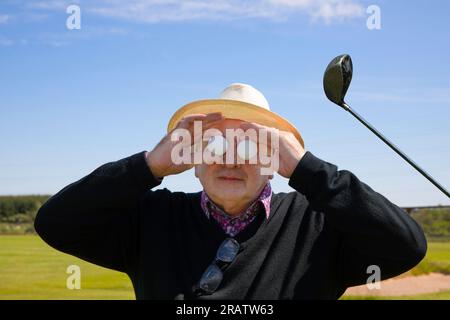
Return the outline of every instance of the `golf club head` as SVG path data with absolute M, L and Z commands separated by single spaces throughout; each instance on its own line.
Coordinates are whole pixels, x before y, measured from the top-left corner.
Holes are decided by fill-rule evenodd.
M 347 54 L 343 54 L 335 58 L 330 62 L 325 71 L 323 80 L 324 90 L 326 95 L 328 99 L 339 106 L 343 107 L 344 103 L 344 99 L 352 78 L 353 69 L 351 57 Z

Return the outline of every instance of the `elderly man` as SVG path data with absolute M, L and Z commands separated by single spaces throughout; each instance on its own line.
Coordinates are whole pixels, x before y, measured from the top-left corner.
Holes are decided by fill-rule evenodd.
M 415 266 L 426 254 L 426 240 L 420 227 L 407 213 L 362 182 L 352 173 L 320 159 L 305 149 L 302 137 L 291 123 L 269 110 L 267 101 L 259 91 L 246 84 L 232 84 L 223 91 L 220 99 L 202 100 L 187 105 L 177 111 L 169 123 L 168 133 L 153 150 L 140 152 L 129 157 L 102 165 L 87 176 L 65 187 L 46 202 L 39 211 L 35 221 L 36 231 L 47 243 L 57 249 L 102 266 L 127 273 L 133 284 L 137 299 L 338 299 L 348 287 L 366 283 L 374 270 L 379 271 L 381 279 L 397 276 Z M 164 177 L 193 168 L 204 189 L 200 192 L 190 193 L 151 189 L 159 185 Z M 289 193 L 273 193 L 269 180 L 274 176 L 269 171 L 262 174 L 264 168 L 272 169 L 285 178 L 294 190 Z M 207 162 L 174 161 L 174 156 L 189 154 L 189 160 L 198 146 L 203 154 L 209 149 L 217 161 Z M 271 137 L 267 139 L 236 136 L 230 139 L 226 133 L 239 130 L 247 132 L 251 129 Z M 251 161 L 251 141 L 257 148 L 259 157 L 263 153 L 273 162 Z M 201 123 L 201 136 L 212 128 L 217 135 L 199 139 L 194 126 Z M 174 132 L 190 133 L 195 138 L 182 142 Z M 184 143 L 186 147 L 179 153 L 173 150 Z

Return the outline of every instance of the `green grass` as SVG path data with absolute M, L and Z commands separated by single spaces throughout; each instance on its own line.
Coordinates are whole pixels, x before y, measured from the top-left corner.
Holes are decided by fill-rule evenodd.
M 43 242 L 39 237 L 31 235 L 9 236 L 1 235 L 0 240 L 0 299 L 135 299 L 131 282 L 126 274 L 99 267 L 66 254 L 61 253 L 53 249 Z M 66 271 L 69 265 L 79 265 L 81 272 L 81 290 L 71 290 L 66 288 L 66 280 L 69 275 Z
M 450 274 L 450 242 L 428 242 L 428 250 L 426 256 L 418 265 L 409 272 L 413 275 L 417 275 L 424 274 L 432 272 L 444 273 L 445 274 Z
M 59 252 L 46 245 L 39 237 L 32 235 L 0 235 L 0 299 L 131 299 L 135 298 L 131 283 L 126 274 L 99 267 L 71 256 Z M 429 243 L 427 255 L 423 261 L 409 273 L 416 275 L 432 272 L 440 272 L 450 274 L 450 243 Z M 345 296 L 341 299 L 441 299 L 450 300 L 450 291 L 444 292 L 414 296 L 396 297 L 363 297 Z M 79 265 L 81 270 L 81 290 L 70 290 L 66 288 L 66 280 L 69 275 L 65 271 L 69 265 Z

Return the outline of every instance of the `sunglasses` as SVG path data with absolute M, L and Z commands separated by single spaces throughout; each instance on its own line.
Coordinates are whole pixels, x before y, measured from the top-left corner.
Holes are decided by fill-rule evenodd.
M 235 239 L 231 238 L 228 238 L 223 241 L 218 250 L 215 258 L 213 262 L 209 266 L 203 274 L 197 284 L 194 288 L 194 294 L 199 295 L 205 294 L 209 295 L 213 293 L 217 290 L 221 283 L 223 279 L 223 270 L 232 262 L 233 262 L 239 251 L 240 247 L 239 243 Z

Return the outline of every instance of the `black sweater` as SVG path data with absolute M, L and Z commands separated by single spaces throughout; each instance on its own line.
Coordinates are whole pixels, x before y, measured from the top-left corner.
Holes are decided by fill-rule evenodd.
M 199 299 L 338 299 L 347 287 L 366 283 L 369 275 L 367 268 L 372 265 L 380 266 L 382 280 L 400 274 L 416 265 L 425 256 L 427 244 L 421 228 L 407 213 L 362 182 L 352 173 L 322 160 L 307 150 L 288 182 L 295 192 L 273 194 L 269 220 L 261 214 L 235 238 L 241 243 L 242 250 L 224 273 L 224 278 L 218 290 L 212 295 L 199 297 Z M 172 192 L 166 189 L 150 190 L 160 183 L 153 176 L 146 163 L 144 151 L 120 160 L 104 164 L 83 178 L 67 186 L 53 196 L 40 208 L 35 221 L 36 232 L 52 247 L 95 264 L 127 273 L 132 282 L 137 299 L 189 299 L 192 287 L 212 261 L 220 244 L 227 236 L 214 219 L 207 219 L 200 206 L 200 193 Z

